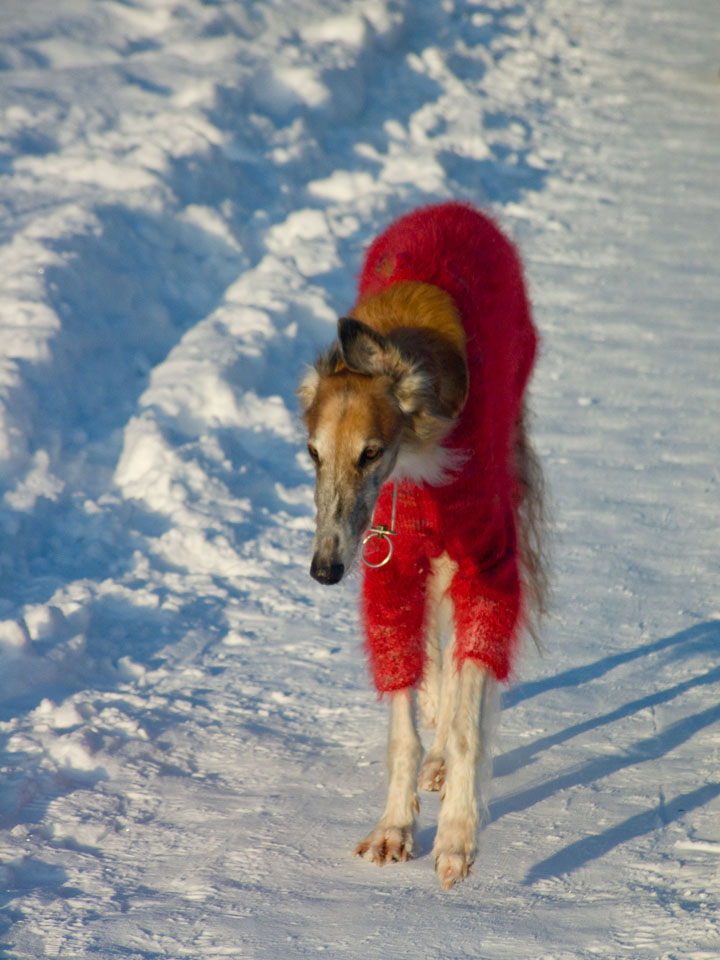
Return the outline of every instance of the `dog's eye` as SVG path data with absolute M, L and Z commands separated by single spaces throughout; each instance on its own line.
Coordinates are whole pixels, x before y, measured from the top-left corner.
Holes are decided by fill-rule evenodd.
M 384 451 L 380 448 L 375 446 L 368 446 L 363 451 L 360 458 L 359 466 L 363 467 L 368 464 L 379 459 L 382 455 Z
M 320 461 L 318 452 L 316 448 L 312 444 L 308 444 L 308 452 L 311 459 L 316 466 L 318 466 Z

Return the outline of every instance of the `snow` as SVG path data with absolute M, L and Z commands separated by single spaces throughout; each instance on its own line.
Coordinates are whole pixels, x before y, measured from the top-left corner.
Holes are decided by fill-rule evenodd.
M 0 29 L 0 761 L 0 937 L 11 957 L 254 958 L 317 955 L 372 958 L 710 958 L 720 953 L 720 608 L 718 548 L 720 144 L 717 40 L 720 12 L 713 1 L 450 0 L 429 5 L 403 0 L 152 0 L 34 3 L 4 0 Z M 537 442 L 554 492 L 558 531 L 556 608 L 539 658 L 529 648 L 504 699 L 489 825 L 471 879 L 448 894 L 438 888 L 430 860 L 438 798 L 423 795 L 417 860 L 379 870 L 350 855 L 383 807 L 386 708 L 371 691 L 354 617 L 358 578 L 330 591 L 307 576 L 313 512 L 311 479 L 294 392 L 300 374 L 350 305 L 364 247 L 391 218 L 419 203 L 451 197 L 467 198 L 491 210 L 521 248 L 544 349 L 533 386 Z

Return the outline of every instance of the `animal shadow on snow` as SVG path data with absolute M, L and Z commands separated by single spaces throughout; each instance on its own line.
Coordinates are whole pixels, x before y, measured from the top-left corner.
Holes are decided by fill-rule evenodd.
M 653 692 L 501 755 L 495 760 L 495 776 L 509 775 L 549 748 L 662 704 L 666 704 L 695 689 L 720 683 L 720 666 L 716 655 L 720 641 L 720 621 L 709 621 L 653 642 L 611 655 L 588 665 L 571 669 L 555 676 L 521 686 L 507 698 L 506 708 L 524 700 L 550 691 L 592 682 L 617 667 L 652 656 L 667 664 L 694 656 L 704 656 L 710 669 Z M 720 720 L 720 702 L 709 707 L 678 719 L 653 735 L 641 739 L 614 755 L 594 756 L 581 766 L 540 784 L 506 797 L 491 804 L 492 819 L 497 820 L 507 814 L 524 810 L 560 791 L 589 785 L 636 765 L 657 760 L 679 747 L 697 733 Z M 720 782 L 713 782 L 673 797 L 604 830 L 575 841 L 531 868 L 524 879 L 526 884 L 570 873 L 622 844 L 663 827 L 720 796 Z

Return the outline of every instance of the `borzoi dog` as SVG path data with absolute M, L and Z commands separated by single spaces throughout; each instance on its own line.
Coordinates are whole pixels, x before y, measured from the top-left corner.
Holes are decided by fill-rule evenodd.
M 487 217 L 465 204 L 450 203 L 418 209 L 390 226 L 369 248 L 359 285 L 359 298 L 349 316 L 339 320 L 337 342 L 319 357 L 300 385 L 299 396 L 309 436 L 308 450 L 316 468 L 317 523 L 310 574 L 322 584 L 339 583 L 359 550 L 365 565 L 362 606 L 370 664 L 377 689 L 391 698 L 387 804 L 378 824 L 356 848 L 358 854 L 378 864 L 407 859 L 413 854 L 417 788 L 444 791 L 433 852 L 438 878 L 445 889 L 465 878 L 475 856 L 479 814 L 491 765 L 489 740 L 497 701 L 497 682 L 507 679 L 522 628 L 533 631 L 544 604 L 546 580 L 541 539 L 542 474 L 526 435 L 523 395 L 535 358 L 537 341 L 528 306 L 519 258 L 511 244 Z M 413 690 L 426 721 L 437 733 L 421 767 L 421 746 L 414 722 Z

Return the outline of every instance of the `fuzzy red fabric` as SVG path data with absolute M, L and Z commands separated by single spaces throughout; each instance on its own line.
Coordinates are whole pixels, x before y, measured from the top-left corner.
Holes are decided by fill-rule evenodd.
M 437 285 L 453 297 L 466 331 L 470 390 L 466 406 L 445 445 L 468 453 L 468 460 L 450 482 L 441 486 L 404 482 L 399 485 L 393 558 L 380 569 L 365 568 L 362 601 L 368 652 L 375 685 L 380 693 L 413 686 L 421 679 L 425 654 L 424 629 L 427 581 L 431 560 L 447 552 L 459 567 L 449 590 L 454 602 L 458 665 L 470 656 L 481 662 L 501 681 L 510 673 L 522 610 L 513 503 L 519 495 L 511 467 L 511 448 L 523 393 L 535 359 L 537 345 L 518 254 L 491 219 L 466 204 L 449 203 L 419 209 L 393 223 L 370 247 L 359 282 L 360 297 L 375 293 L 398 281 L 413 280 Z M 393 484 L 383 486 L 375 513 L 376 521 L 390 523 Z M 387 547 L 375 539 L 368 546 L 376 545 L 382 557 Z

